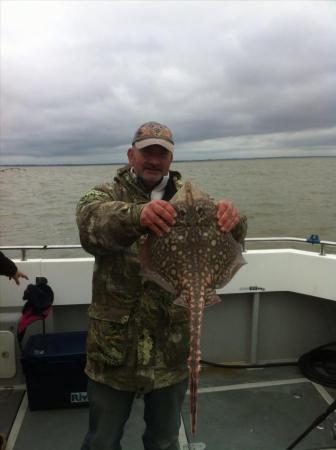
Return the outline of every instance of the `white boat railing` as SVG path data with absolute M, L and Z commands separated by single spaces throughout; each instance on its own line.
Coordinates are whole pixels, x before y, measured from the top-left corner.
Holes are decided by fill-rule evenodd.
M 308 238 L 286 237 L 264 237 L 246 238 L 243 244 L 243 251 L 246 252 L 247 250 L 247 244 L 252 243 L 294 243 L 318 245 L 319 247 L 319 253 L 322 257 L 326 255 L 326 247 L 336 247 L 336 242 L 332 241 L 320 240 L 317 235 L 312 235 Z M 0 251 L 12 251 L 16 250 L 21 252 L 21 260 L 26 262 L 27 258 L 27 251 L 34 250 L 46 251 L 47 250 L 69 250 L 80 249 L 83 247 L 79 244 L 59 245 L 24 245 L 0 246 Z
M 326 247 L 328 246 L 332 247 L 336 247 L 336 242 L 332 241 L 322 240 L 321 241 L 317 235 L 312 235 L 308 238 L 286 237 L 270 237 L 250 238 L 246 238 L 244 242 L 243 247 L 244 251 L 246 251 L 246 242 L 265 243 L 282 243 L 293 242 L 305 244 L 319 245 L 320 252 L 318 253 L 323 256 L 327 255 L 326 254 Z
M 27 258 L 27 251 L 30 250 L 38 250 L 42 251 L 47 250 L 62 250 L 66 249 L 67 250 L 80 249 L 83 247 L 79 244 L 71 244 L 67 245 L 63 244 L 64 245 L 30 245 L 8 246 L 0 246 L 0 251 L 17 250 L 21 251 L 21 260 L 26 262 Z

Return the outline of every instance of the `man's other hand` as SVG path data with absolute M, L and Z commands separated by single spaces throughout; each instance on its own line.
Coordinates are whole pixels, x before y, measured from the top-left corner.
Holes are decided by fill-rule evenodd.
M 219 228 L 224 232 L 230 232 L 238 223 L 240 219 L 239 214 L 232 202 L 225 200 L 220 200 L 218 204 L 217 216 Z

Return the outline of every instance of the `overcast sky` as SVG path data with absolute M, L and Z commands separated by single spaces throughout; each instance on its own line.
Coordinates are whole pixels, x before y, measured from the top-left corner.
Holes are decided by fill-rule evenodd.
M 332 1 L 173 1 L 59 1 L 1 0 L 1 164 L 105 163 L 126 161 L 126 153 L 135 130 L 142 123 L 153 120 L 167 124 L 173 131 L 176 143 L 175 160 L 192 159 L 288 156 L 336 156 L 336 3 Z

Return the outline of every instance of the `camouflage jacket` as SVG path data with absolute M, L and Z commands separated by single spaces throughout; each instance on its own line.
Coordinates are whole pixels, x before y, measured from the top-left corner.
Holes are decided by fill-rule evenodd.
M 87 346 L 87 361 L 86 372 L 90 378 L 118 389 L 141 392 L 147 392 L 152 389 L 164 387 L 182 380 L 188 376 L 186 361 L 189 353 L 189 337 L 188 312 L 183 307 L 172 304 L 173 297 L 156 284 L 146 281 L 141 277 L 138 254 L 140 242 L 148 232 L 140 226 L 140 214 L 145 204 L 150 201 L 150 195 L 127 167 L 119 169 L 114 182 L 95 187 L 82 197 L 77 207 L 77 221 L 82 247 L 95 257 L 92 288 L 92 303 L 89 308 L 89 324 Z M 234 237 L 241 241 L 246 235 L 246 223 L 244 219 L 234 230 Z M 181 177 L 178 172 L 170 172 L 170 176 L 177 190 L 182 186 Z

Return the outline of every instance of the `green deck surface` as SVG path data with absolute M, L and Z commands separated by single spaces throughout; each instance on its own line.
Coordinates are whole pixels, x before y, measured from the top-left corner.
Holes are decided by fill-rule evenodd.
M 201 372 L 200 389 L 198 404 L 198 427 L 196 436 L 192 442 L 205 443 L 207 450 L 285 450 L 310 424 L 315 418 L 326 410 L 328 404 L 309 380 L 300 382 L 301 375 L 296 367 L 287 367 L 251 370 L 217 369 L 205 367 Z M 13 450 L 79 450 L 87 428 L 88 414 L 88 407 L 69 409 L 26 412 L 21 428 Z M 315 429 L 295 448 L 299 450 L 336 449 L 336 440 L 333 431 L 336 421 L 336 414 L 332 413 L 321 425 L 320 429 Z M 126 427 L 122 445 L 123 450 L 143 450 L 141 438 L 144 428 L 142 399 L 137 399 Z M 190 438 L 189 419 L 189 395 L 186 396 L 182 412 L 187 436 Z M 202 392 L 204 388 L 216 388 L 217 392 Z M 280 384 L 263 386 L 264 383 L 271 383 L 274 381 Z M 185 445 L 180 450 L 188 450 L 192 448 Z M 258 383 L 253 386 L 247 386 L 248 383 Z M 335 391 L 328 390 L 335 397 Z

